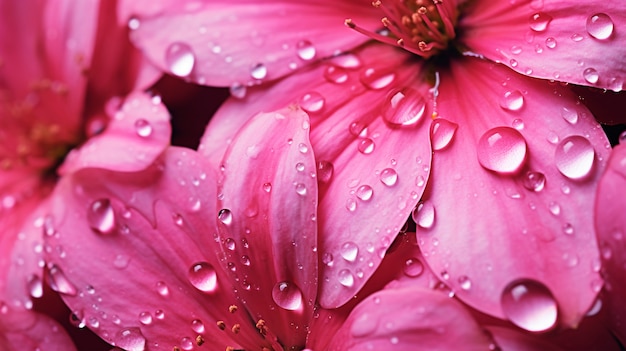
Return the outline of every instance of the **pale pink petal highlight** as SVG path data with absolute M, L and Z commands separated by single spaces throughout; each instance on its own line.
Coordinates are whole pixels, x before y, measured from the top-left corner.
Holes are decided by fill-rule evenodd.
M 12 309 L 7 306 L 0 303 L 0 346 L 2 346 L 2 350 L 30 350 L 53 351 L 74 351 L 76 348 L 71 339 L 57 322 L 42 314 L 34 312 L 17 309 Z

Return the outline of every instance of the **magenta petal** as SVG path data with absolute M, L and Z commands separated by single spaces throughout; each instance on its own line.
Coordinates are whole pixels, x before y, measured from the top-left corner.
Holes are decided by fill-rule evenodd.
M 617 91 L 622 90 L 626 81 L 626 65 L 623 59 L 626 54 L 626 46 L 617 44 L 626 41 L 626 35 L 621 29 L 626 23 L 626 12 L 621 4 L 609 2 L 597 1 L 582 2 L 574 0 L 547 1 L 521 1 L 513 3 L 505 2 L 475 1 L 467 8 L 467 14 L 460 21 L 459 25 L 463 30 L 463 42 L 474 52 L 497 62 L 501 62 L 519 72 L 530 76 L 610 89 Z
M 169 143 L 171 133 L 170 118 L 169 113 L 158 97 L 152 97 L 144 93 L 133 93 L 127 97 L 120 109 L 114 112 L 108 126 L 102 133 L 91 138 L 79 148 L 72 151 L 67 157 L 60 171 L 61 175 L 83 168 L 94 167 L 127 172 L 137 171 L 146 167 L 154 161 Z
M 622 343 L 626 343 L 626 303 L 624 299 L 626 292 L 626 273 L 624 269 L 626 249 L 626 218 L 624 214 L 626 210 L 626 198 L 624 194 L 626 183 L 626 145 L 619 145 L 614 148 L 609 160 L 609 164 L 600 182 L 598 188 L 595 211 L 597 233 L 606 280 L 607 299 L 604 301 L 605 309 L 609 311 L 609 316 L 611 323 L 611 327 Z
M 59 324 L 50 318 L 42 314 L 30 311 L 12 309 L 7 306 L 0 303 L 0 346 L 2 346 L 2 350 L 30 350 L 53 351 L 72 351 L 76 349 L 70 338 Z
M 219 218 L 220 240 L 227 270 L 231 270 L 233 280 L 238 282 L 239 295 L 248 302 L 247 309 L 256 318 L 263 318 L 272 328 L 284 345 L 293 345 L 305 339 L 309 321 L 312 315 L 317 292 L 317 185 L 315 160 L 308 136 L 310 124 L 308 117 L 302 110 L 291 107 L 286 109 L 256 116 L 237 134 L 224 159 L 218 197 L 218 211 L 212 215 Z M 280 328 L 291 324 L 295 329 Z
M 435 152 L 428 194 L 414 216 L 418 225 L 418 241 L 429 264 L 455 292 L 460 299 L 481 311 L 502 318 L 506 316 L 520 327 L 535 331 L 550 329 L 557 321 L 568 326 L 576 326 L 593 303 L 602 283 L 597 270 L 598 251 L 594 238 L 592 211 L 596 184 L 605 165 L 608 151 L 608 141 L 588 110 L 565 88 L 559 85 L 525 78 L 499 65 L 472 58 L 468 58 L 451 66 L 451 72 L 442 76 L 438 104 L 440 117 L 459 125 L 447 148 Z
M 183 349 L 205 341 L 217 349 L 225 349 L 228 345 L 238 349 L 250 349 L 264 344 L 258 331 L 234 293 L 228 274 L 221 269 L 222 263 L 215 251 L 215 207 L 216 191 L 215 176 L 203 159 L 193 151 L 180 148 L 170 148 L 150 167 L 140 172 L 130 173 L 91 168 L 79 170 L 62 178 L 55 191 L 51 208 L 55 234 L 46 237 L 46 243 L 52 249 L 47 256 L 48 281 L 59 292 L 76 317 L 105 340 L 124 349 L 138 350 L 158 348 L 171 350 L 176 346 Z M 235 340 L 230 330 L 237 324 L 241 332 Z M 223 321 L 226 331 L 220 330 L 218 321 Z M 239 306 L 239 313 L 229 306 Z
M 495 342 L 502 350 L 513 351 L 534 351 L 538 350 L 547 351 L 560 351 L 564 350 L 545 340 L 543 340 L 531 334 L 525 333 L 507 328 L 490 326 L 486 328 L 492 336 Z
M 398 350 L 489 350 L 491 343 L 489 338 L 460 303 L 442 294 L 418 288 L 385 289 L 369 297 L 354 309 L 342 327 L 333 339 L 328 350 L 385 350 L 389 349 Z
M 147 10 L 139 9 L 138 16 L 129 22 L 130 28 L 136 28 L 131 34 L 132 39 L 155 64 L 165 71 L 178 76 L 188 77 L 198 84 L 220 86 L 246 86 L 281 77 L 313 61 L 333 55 L 338 51 L 357 46 L 369 38 L 350 30 L 343 24 L 347 17 L 360 18 L 363 25 L 374 28 L 380 25 L 378 16 L 372 16 L 376 9 L 353 0 L 329 4 L 324 2 L 267 1 L 262 4 L 240 1 L 221 2 L 209 1 L 168 4 Z

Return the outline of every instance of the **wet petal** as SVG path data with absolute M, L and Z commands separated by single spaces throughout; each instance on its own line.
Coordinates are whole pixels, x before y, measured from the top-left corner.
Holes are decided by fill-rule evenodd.
M 218 201 L 219 212 L 214 214 L 218 219 L 225 268 L 229 271 L 242 299 L 248 302 L 247 309 L 254 318 L 263 318 L 269 327 L 285 345 L 296 345 L 305 339 L 317 292 L 317 182 L 314 156 L 308 137 L 310 124 L 307 114 L 294 106 L 275 112 L 257 115 L 238 133 L 226 154 L 222 167 Z
M 488 1 L 475 1 L 467 9 L 466 15 L 461 19 L 459 25 L 463 30 L 463 42 L 474 52 L 506 65 L 523 74 L 541 78 L 550 79 L 620 91 L 626 82 L 626 65 L 623 58 L 626 54 L 626 46 L 617 44 L 626 40 L 624 32 L 620 30 L 626 23 L 626 13 L 622 7 L 615 3 L 602 2 L 556 1 L 551 0 L 506 2 L 493 3 Z
M 154 161 L 169 143 L 171 130 L 169 113 L 158 97 L 152 97 L 144 93 L 133 93 L 127 97 L 121 108 L 111 112 L 111 119 L 107 127 L 102 133 L 91 138 L 83 145 L 69 154 L 60 170 L 60 174 L 66 174 L 81 168 L 96 167 L 120 171 L 137 171 L 146 167 Z
M 30 311 L 12 309 L 7 306 L 0 303 L 0 344 L 8 350 L 30 350 L 53 351 L 71 351 L 76 349 L 70 338 L 59 324 L 50 318 L 42 314 Z
M 243 309 L 243 303 L 234 295 L 232 286 L 216 252 L 215 204 L 216 194 L 215 176 L 205 162 L 191 149 L 171 148 L 149 168 L 137 173 L 117 172 L 93 168 L 83 169 L 62 178 L 55 191 L 51 208 L 54 229 L 58 234 L 45 238 L 53 253 L 63 246 L 66 255 L 48 254 L 46 267 L 50 283 L 61 295 L 74 314 L 106 341 L 125 349 L 140 350 L 154 348 L 157 343 L 160 348 L 171 350 L 176 346 L 183 349 L 207 342 L 221 350 L 230 345 L 236 349 L 246 349 L 263 344 L 257 329 Z M 232 330 L 237 324 L 240 334 L 236 335 Z
M 620 144 L 614 148 L 609 160 L 609 164 L 600 182 L 598 188 L 595 211 L 596 219 L 596 226 L 602 261 L 606 279 L 607 298 L 604 302 L 609 313 L 612 328 L 614 332 L 623 343 L 626 341 L 626 304 L 623 297 L 626 292 L 626 274 L 624 270 L 626 246 L 626 220 L 623 214 L 626 207 L 626 200 L 623 193 L 623 189 L 626 184 L 626 145 Z
M 439 293 L 417 288 L 405 288 L 403 289 L 386 289 L 372 295 L 356 307 L 331 342 L 330 350 L 392 349 L 397 350 L 450 350 L 454 349 L 473 350 L 488 350 L 491 344 L 487 336 L 461 304 Z
M 240 1 L 225 3 L 188 1 L 183 3 L 165 4 L 160 7 L 151 6 L 147 11 L 131 5 L 127 5 L 126 13 L 139 12 L 129 23 L 135 29 L 132 33 L 132 39 L 155 64 L 165 71 L 178 76 L 186 77 L 200 84 L 226 86 L 237 84 L 246 86 L 281 77 L 315 60 L 333 55 L 337 52 L 349 49 L 367 40 L 365 36 L 353 32 L 343 24 L 347 17 L 361 18 L 374 29 L 379 25 L 379 18 L 371 15 L 375 9 L 355 1 L 328 4 L 324 2 L 305 2 L 273 1 L 257 4 Z
M 442 76 L 438 103 L 440 116 L 458 124 L 455 136 L 447 148 L 435 152 L 430 187 L 417 214 L 418 242 L 429 264 L 455 292 L 460 299 L 483 312 L 503 318 L 508 318 L 522 328 L 537 331 L 549 330 L 555 322 L 574 327 L 590 308 L 602 284 L 597 268 L 598 250 L 595 244 L 592 218 L 589 214 L 593 205 L 596 183 L 605 165 L 609 146 L 605 136 L 586 108 L 565 88 L 559 85 L 524 78 L 499 65 L 469 58 L 451 66 L 451 72 Z
M 536 350 L 555 351 L 561 351 L 563 349 L 547 341 L 528 333 L 523 333 L 519 331 L 503 327 L 489 326 L 486 328 L 492 336 L 495 342 L 502 350 L 519 351 L 532 351 Z

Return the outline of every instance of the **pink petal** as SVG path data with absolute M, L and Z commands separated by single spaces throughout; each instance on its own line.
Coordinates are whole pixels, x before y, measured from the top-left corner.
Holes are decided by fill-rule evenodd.
M 298 345 L 306 338 L 308 322 L 312 317 L 317 291 L 317 185 L 315 161 L 308 136 L 310 123 L 307 115 L 302 110 L 291 107 L 286 109 L 256 116 L 239 132 L 224 158 L 218 196 L 219 220 L 219 230 L 225 269 L 232 271 L 232 279 L 239 282 L 239 295 L 246 303 L 251 317 L 264 319 L 284 345 Z
M 12 309 L 7 306 L 0 303 L 0 344 L 3 350 L 30 350 L 53 351 L 71 351 L 76 349 L 70 338 L 58 323 L 43 314 L 19 309 Z
M 169 143 L 171 128 L 169 121 L 169 113 L 158 97 L 152 97 L 144 93 L 137 92 L 128 96 L 121 108 L 114 111 L 110 111 L 111 117 L 109 124 L 102 133 L 91 138 L 83 145 L 69 154 L 59 172 L 64 175 L 82 168 L 95 167 L 129 172 L 141 170 L 151 164 L 160 154 Z
M 614 148 L 609 160 L 609 164 L 598 186 L 595 212 L 597 233 L 606 281 L 607 298 L 604 302 L 605 308 L 609 313 L 612 328 L 615 333 L 622 343 L 626 343 L 626 305 L 624 298 L 626 291 L 626 274 L 624 270 L 626 246 L 624 238 L 626 234 L 626 219 L 624 215 L 626 208 L 626 200 L 624 193 L 626 182 L 626 145 L 619 145 Z
M 560 85 L 524 78 L 499 65 L 468 57 L 453 64 L 450 72 L 442 73 L 438 104 L 440 120 L 433 121 L 459 124 L 447 147 L 434 152 L 432 179 L 420 209 L 415 213 L 418 241 L 429 264 L 456 293 L 461 300 L 483 312 L 502 318 L 507 317 L 523 328 L 539 331 L 551 328 L 557 318 L 563 325 L 575 327 L 593 303 L 602 283 L 597 270 L 598 250 L 595 243 L 591 211 L 597 181 L 605 165 L 609 146 L 605 136 L 586 108 L 579 103 L 573 94 Z M 524 296 L 519 304 L 508 291 Z M 433 143 L 441 137 L 441 130 L 433 132 Z
M 187 77 L 198 84 L 218 86 L 246 86 L 281 77 L 314 61 L 354 47 L 366 41 L 367 37 L 352 31 L 344 25 L 345 18 L 351 17 L 374 29 L 380 26 L 380 17 L 374 15 L 374 8 L 355 0 L 330 4 L 325 2 L 299 2 L 274 0 L 259 4 L 242 1 L 221 2 L 201 1 L 171 2 L 144 10 L 126 3 L 124 13 L 136 11 L 137 15 L 129 23 L 133 30 L 131 37 L 138 47 L 158 66 L 165 71 L 178 76 Z
M 626 40 L 626 35 L 621 29 L 626 23 L 626 13 L 620 3 L 596 1 L 581 2 L 574 0 L 547 1 L 521 1 L 513 3 L 508 2 L 474 1 L 465 11 L 465 16 L 460 19 L 459 26 L 462 30 L 461 40 L 472 51 L 497 62 L 501 62 L 519 72 L 530 76 L 604 88 L 618 91 L 622 90 L 626 79 L 626 65 L 623 58 L 626 54 L 626 46 L 618 44 Z
M 342 327 L 333 339 L 328 350 L 359 350 L 363 349 L 382 350 L 390 349 L 397 350 L 488 350 L 492 344 L 487 335 L 477 324 L 461 304 L 439 293 L 418 288 L 385 289 L 369 297 L 354 309 Z
M 562 349 L 551 343 L 531 334 L 525 333 L 508 328 L 491 326 L 486 328 L 492 336 L 495 342 L 499 347 L 500 349 L 510 351 L 533 351 L 537 350 L 548 351 L 561 351 Z
M 47 268 L 50 284 L 58 291 L 75 315 L 106 341 L 128 350 L 150 350 L 159 345 L 159 349 L 188 348 L 204 341 L 213 348 L 224 349 L 229 346 L 239 349 L 252 349 L 264 344 L 257 329 L 246 312 L 244 303 L 235 296 L 228 274 L 222 270 L 221 258 L 216 253 L 215 205 L 216 193 L 215 176 L 203 159 L 192 150 L 171 147 L 149 168 L 136 173 L 116 172 L 94 168 L 81 169 L 62 178 L 55 191 L 51 208 L 56 234 L 45 238 L 52 249 L 47 258 Z M 236 336 L 231 330 L 238 323 L 241 332 Z M 224 323 L 225 331 L 218 328 L 218 320 Z M 238 306 L 238 311 L 229 312 L 229 306 Z M 56 254 L 62 247 L 65 255 Z

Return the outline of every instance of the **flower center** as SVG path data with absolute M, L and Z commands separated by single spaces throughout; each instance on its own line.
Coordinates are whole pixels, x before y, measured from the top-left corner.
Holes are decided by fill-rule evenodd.
M 346 19 L 345 23 L 350 28 L 381 42 L 400 47 L 424 58 L 428 58 L 448 48 L 449 42 L 455 38 L 454 25 L 458 17 L 458 10 L 451 4 L 442 0 L 418 0 L 388 1 L 376 0 L 371 3 L 385 14 L 381 21 L 384 27 L 381 31 L 373 32 L 360 27 L 350 19 Z

